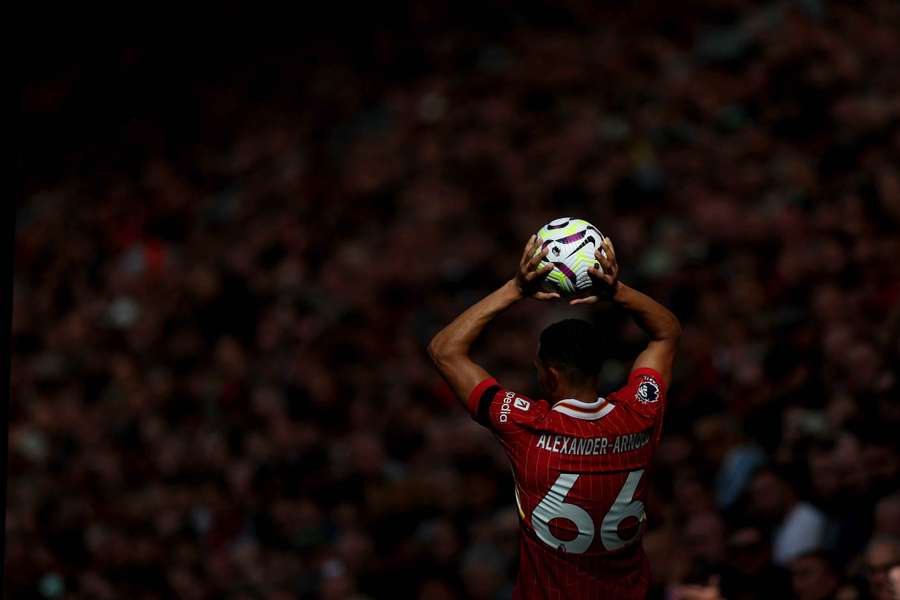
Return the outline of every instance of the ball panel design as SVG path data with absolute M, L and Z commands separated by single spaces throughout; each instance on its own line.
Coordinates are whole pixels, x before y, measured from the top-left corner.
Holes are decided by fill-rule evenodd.
M 557 292 L 564 297 L 572 297 L 587 291 L 591 288 L 591 280 L 587 270 L 595 263 L 594 252 L 603 239 L 602 233 L 590 223 L 581 219 L 565 217 L 553 220 L 538 231 L 537 236 L 542 242 L 538 251 L 549 248 L 548 253 L 541 264 L 552 263 L 554 267 L 545 280 L 543 288 L 547 291 Z

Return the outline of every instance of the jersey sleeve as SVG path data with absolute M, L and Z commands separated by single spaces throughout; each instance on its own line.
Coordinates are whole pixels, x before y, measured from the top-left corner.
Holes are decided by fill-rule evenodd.
M 466 405 L 469 412 L 475 421 L 493 431 L 500 434 L 523 430 L 543 418 L 546 414 L 546 405 L 542 402 L 533 400 L 504 388 L 493 378 L 488 378 L 477 385 L 469 395 Z
M 632 371 L 625 386 L 608 396 L 609 400 L 617 404 L 625 403 L 638 413 L 648 417 L 655 417 L 663 412 L 665 407 L 666 397 L 666 388 L 661 376 L 657 371 L 651 368 L 640 368 Z

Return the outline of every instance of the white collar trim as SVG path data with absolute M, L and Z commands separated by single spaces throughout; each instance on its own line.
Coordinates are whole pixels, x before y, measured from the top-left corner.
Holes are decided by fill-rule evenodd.
M 554 404 L 551 410 L 556 411 L 569 416 L 583 420 L 597 420 L 607 415 L 615 408 L 614 404 L 610 403 L 600 396 L 595 402 L 585 402 L 575 399 L 563 399 Z

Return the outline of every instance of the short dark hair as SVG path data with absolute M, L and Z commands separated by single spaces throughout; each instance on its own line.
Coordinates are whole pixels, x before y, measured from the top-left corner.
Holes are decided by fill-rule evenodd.
M 553 366 L 564 371 L 570 378 L 583 379 L 596 375 L 600 369 L 603 356 L 601 335 L 592 323 L 579 319 L 565 319 L 547 327 L 541 332 L 538 357 L 545 366 Z

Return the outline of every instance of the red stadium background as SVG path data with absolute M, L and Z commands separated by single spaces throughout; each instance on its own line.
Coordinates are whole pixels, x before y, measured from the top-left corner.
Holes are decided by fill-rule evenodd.
M 509 598 L 516 571 L 516 512 L 508 463 L 491 436 L 468 418 L 428 362 L 423 349 L 432 334 L 463 308 L 512 276 L 524 240 L 545 222 L 566 215 L 587 218 L 615 240 L 624 280 L 660 299 L 677 314 L 685 328 L 652 479 L 645 547 L 654 570 L 654 598 L 687 598 L 683 584 L 716 582 L 721 598 L 886 598 L 886 568 L 900 561 L 900 341 L 900 6 L 894 0 L 728 2 L 487 4 L 476 9 L 432 3 L 356 12 L 348 29 L 342 5 L 298 23 L 293 50 L 265 50 L 230 34 L 206 46 L 34 49 L 21 92 L 25 197 L 16 214 L 12 323 L 5 589 L 8 598 L 188 599 Z M 541 328 L 567 315 L 593 319 L 609 336 L 602 391 L 621 385 L 642 335 L 621 312 L 526 302 L 494 323 L 478 349 L 479 360 L 510 388 L 535 391 L 531 364 Z

